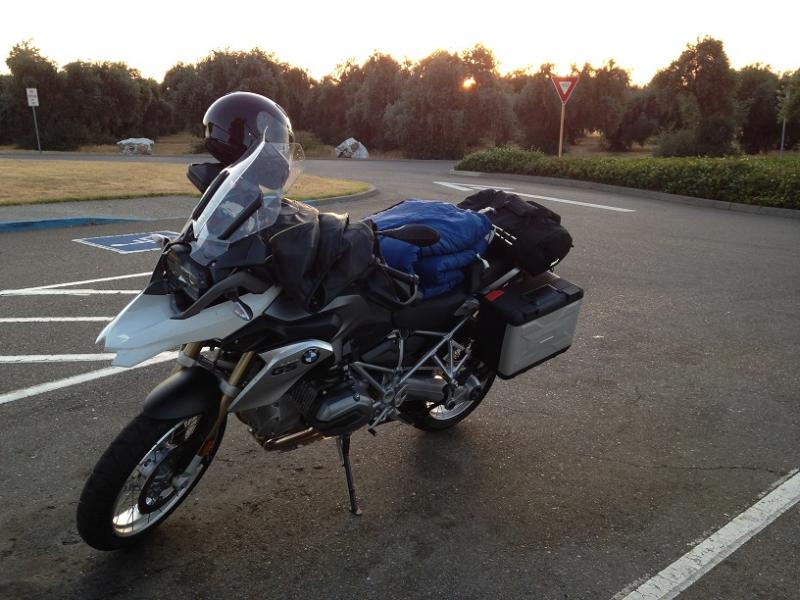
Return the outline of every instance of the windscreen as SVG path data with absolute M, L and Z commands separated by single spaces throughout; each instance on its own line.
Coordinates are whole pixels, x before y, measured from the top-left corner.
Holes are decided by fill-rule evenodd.
M 263 141 L 220 175 L 224 179 L 213 192 L 212 197 L 194 223 L 193 228 L 198 241 L 192 256 L 201 259 L 212 260 L 224 253 L 231 244 L 275 224 L 281 206 L 280 202 L 301 171 L 304 158 L 302 147 L 298 144 L 284 144 Z

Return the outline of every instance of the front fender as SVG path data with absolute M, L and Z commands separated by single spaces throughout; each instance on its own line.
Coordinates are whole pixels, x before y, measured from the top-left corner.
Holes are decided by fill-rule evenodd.
M 142 413 L 154 419 L 180 419 L 208 412 L 217 412 L 222 395 L 217 377 L 205 369 L 196 366 L 184 369 L 170 376 L 151 391 L 145 400 Z

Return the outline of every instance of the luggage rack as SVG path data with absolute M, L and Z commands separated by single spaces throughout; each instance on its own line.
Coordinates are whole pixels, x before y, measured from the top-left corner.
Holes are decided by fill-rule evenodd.
M 506 246 L 510 248 L 513 247 L 518 238 L 510 232 L 492 223 L 493 236 L 492 241 L 496 238 Z M 558 259 L 549 265 L 547 270 L 552 271 L 556 265 L 560 263 L 562 259 Z
M 512 246 L 517 239 L 518 238 L 509 232 L 494 224 L 492 224 L 492 228 L 494 233 L 494 237 L 498 238 L 508 246 Z

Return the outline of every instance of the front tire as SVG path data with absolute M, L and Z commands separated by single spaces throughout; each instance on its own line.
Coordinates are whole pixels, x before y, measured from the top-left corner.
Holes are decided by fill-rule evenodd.
M 170 515 L 186 498 L 205 472 L 221 442 L 224 432 L 224 420 L 205 458 L 200 458 L 197 453 L 216 420 L 217 414 L 208 413 L 187 418 L 162 420 L 140 414 L 124 428 L 101 457 L 85 485 L 77 509 L 77 529 L 86 543 L 99 550 L 114 550 L 135 544 L 148 535 Z

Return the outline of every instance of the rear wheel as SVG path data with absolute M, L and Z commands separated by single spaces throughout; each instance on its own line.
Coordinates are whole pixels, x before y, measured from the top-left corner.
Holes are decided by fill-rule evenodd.
M 462 376 L 463 382 L 459 387 L 449 393 L 450 397 L 445 399 L 445 402 L 437 403 L 410 399 L 402 405 L 401 409 L 414 426 L 424 431 L 435 432 L 441 431 L 451 428 L 464 419 L 475 410 L 491 388 L 497 373 L 480 364 L 475 367 L 471 368 L 469 373 Z
M 209 413 L 181 419 L 161 420 L 139 415 L 125 427 L 101 457 L 85 485 L 77 508 L 77 525 L 79 533 L 86 543 L 100 550 L 112 550 L 136 544 L 165 520 L 189 494 L 205 472 L 220 444 L 224 431 L 224 421 L 213 442 L 213 446 L 200 456 L 199 452 L 205 438 L 211 430 L 217 415 Z

